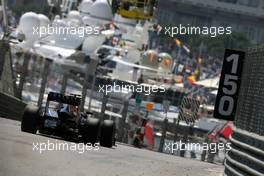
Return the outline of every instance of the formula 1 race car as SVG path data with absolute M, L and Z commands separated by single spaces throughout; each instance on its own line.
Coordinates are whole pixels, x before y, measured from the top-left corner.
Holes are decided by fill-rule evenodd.
M 115 123 L 111 120 L 104 120 L 100 121 L 99 119 L 93 117 L 93 113 L 88 113 L 80 112 L 79 107 L 81 102 L 81 98 L 76 95 L 64 95 L 59 93 L 51 92 L 48 95 L 46 105 L 42 110 L 29 104 L 25 109 L 22 119 L 21 127 L 21 131 L 36 134 L 38 130 L 40 134 L 53 135 L 61 137 L 67 140 L 75 140 L 81 142 L 95 144 L 96 142 L 100 142 L 100 145 L 106 147 L 112 147 L 114 143 L 115 131 Z

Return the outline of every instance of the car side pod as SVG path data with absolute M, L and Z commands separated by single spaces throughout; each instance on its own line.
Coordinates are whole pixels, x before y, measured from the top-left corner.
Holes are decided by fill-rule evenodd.
M 37 107 L 31 105 L 27 105 L 24 110 L 24 112 L 22 118 L 21 127 L 21 131 L 30 133 L 35 134 L 36 134 L 37 130 L 38 123 L 40 116 L 40 109 Z
M 112 148 L 114 142 L 115 134 L 115 125 L 113 120 L 104 120 L 101 127 L 100 144 L 101 146 L 105 147 Z
M 82 128 L 81 132 L 82 134 L 82 140 L 84 143 L 88 143 L 95 144 L 97 142 L 97 138 L 99 133 L 100 125 L 100 120 L 95 118 L 89 117 L 88 116 L 87 121 Z

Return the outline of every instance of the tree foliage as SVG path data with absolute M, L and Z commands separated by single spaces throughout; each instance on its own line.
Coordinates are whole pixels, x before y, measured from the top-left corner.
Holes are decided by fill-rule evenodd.
M 215 37 L 205 36 L 189 36 L 187 40 L 186 41 L 192 48 L 194 50 L 198 51 L 202 43 L 204 47 L 203 50 L 207 54 L 211 56 L 220 57 L 222 57 L 225 49 L 229 49 L 244 50 L 249 47 L 253 45 L 251 41 L 247 38 L 245 34 L 241 33 L 233 32 L 232 34 L 228 35 L 219 35 Z

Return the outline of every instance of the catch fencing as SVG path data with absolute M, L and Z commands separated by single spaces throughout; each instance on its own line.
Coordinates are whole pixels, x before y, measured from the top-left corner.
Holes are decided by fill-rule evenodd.
M 247 50 L 246 59 L 244 65 L 242 76 L 240 92 L 238 100 L 237 111 L 234 124 L 235 126 L 231 139 L 232 146 L 232 150 L 228 152 L 226 157 L 225 168 L 225 174 L 228 176 L 264 176 L 264 47 L 258 47 Z

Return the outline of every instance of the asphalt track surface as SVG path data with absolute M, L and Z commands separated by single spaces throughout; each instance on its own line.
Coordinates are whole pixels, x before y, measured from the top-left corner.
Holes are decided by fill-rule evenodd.
M 48 143 L 46 142 L 73 144 L 59 139 L 25 133 L 20 131 L 20 122 L 2 118 L 0 118 L 0 176 L 83 176 L 219 176 L 223 175 L 223 166 L 216 165 L 198 161 L 150 151 L 143 149 L 139 149 L 124 145 L 119 145 L 112 149 L 100 147 L 98 151 L 87 151 L 80 155 L 77 151 L 44 151 L 41 153 L 36 148 L 33 150 L 34 144 L 43 142 L 44 143 Z

